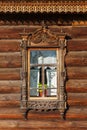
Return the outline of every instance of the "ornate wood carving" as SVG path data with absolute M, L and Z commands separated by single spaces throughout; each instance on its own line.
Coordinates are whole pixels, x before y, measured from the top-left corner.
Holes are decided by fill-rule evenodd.
M 51 32 L 48 28 L 48 27 L 43 26 L 42 28 L 37 30 L 32 34 L 31 35 L 29 38 L 29 42 L 30 40 L 29 45 L 30 46 L 46 46 L 46 47 L 50 45 L 53 46 L 51 45 L 56 46 L 58 46 L 58 36 L 54 34 L 56 33 Z
M 55 109 L 59 110 L 60 113 L 62 118 L 64 117 L 64 115 L 66 108 L 67 101 L 66 100 L 65 86 L 66 76 L 66 70 L 64 62 L 64 58 L 66 54 L 66 34 L 61 31 L 62 32 L 58 32 L 58 34 L 51 32 L 49 28 L 45 26 L 42 26 L 42 28 L 37 30 L 33 33 L 31 34 L 25 33 L 21 34 L 22 38 L 21 48 L 22 56 L 22 65 L 21 78 L 22 82 L 21 91 L 21 108 L 25 110 L 25 111 L 24 115 L 27 120 L 27 115 L 28 111 L 32 109 L 37 110 L 35 109 L 44 110 L 51 110 Z M 28 98 L 28 93 L 27 95 L 28 90 L 27 75 L 27 57 L 27 48 L 29 48 L 30 47 L 54 47 L 59 48 L 59 70 L 58 75 L 59 79 L 58 88 L 58 97 L 55 99 L 49 99 L 51 98 L 45 99 L 33 99 Z
M 0 12 L 6 12 L 4 13 L 9 12 L 29 12 L 29 13 L 33 12 L 37 13 L 35 12 L 57 12 L 61 13 L 62 12 L 67 12 L 65 13 L 70 12 L 87 12 L 87 2 L 86 0 L 82 1 L 84 0 L 79 0 L 79 2 L 75 0 L 72 1 L 72 0 L 67 1 L 69 0 L 63 1 L 65 0 L 55 1 L 46 1 L 44 2 L 43 0 L 39 1 L 40 0 L 35 1 L 21 0 L 15 1 L 17 0 L 12 0 L 11 2 L 9 1 L 5 1 L 7 0 L 3 1 L 1 0 L 0 3 Z

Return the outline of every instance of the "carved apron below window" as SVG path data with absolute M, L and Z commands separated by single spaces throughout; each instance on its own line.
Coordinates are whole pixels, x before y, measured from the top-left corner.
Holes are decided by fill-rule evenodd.
M 66 74 L 66 70 L 64 60 L 66 53 L 66 34 L 62 32 L 57 32 L 57 33 L 50 31 L 50 30 L 47 26 L 43 26 L 39 29 L 38 29 L 32 33 L 22 33 L 21 35 L 22 39 L 20 47 L 21 45 L 22 64 L 21 75 L 21 79 L 22 83 L 21 88 L 21 108 L 24 112 L 25 119 L 27 119 L 27 115 L 30 110 L 39 110 L 43 112 L 43 111 L 54 110 L 58 110 L 60 113 L 62 118 L 64 118 L 64 114 L 66 109 L 66 102 L 67 104 L 66 97 L 65 88 Z

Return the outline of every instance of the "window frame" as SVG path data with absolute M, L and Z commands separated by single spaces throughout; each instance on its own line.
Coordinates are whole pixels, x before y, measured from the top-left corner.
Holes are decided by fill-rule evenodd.
M 61 117 L 64 118 L 64 114 L 66 109 L 67 109 L 67 104 L 65 88 L 66 78 L 66 70 L 65 63 L 66 47 L 67 47 L 66 40 L 66 34 L 62 32 L 58 32 L 57 34 L 51 31 L 45 25 L 43 28 L 43 26 L 39 29 L 38 29 L 34 32 L 32 34 L 28 33 L 21 33 L 21 38 L 22 38 L 20 46 L 21 48 L 22 65 L 21 72 L 21 106 L 22 111 L 23 109 L 24 114 L 24 118 L 27 119 L 27 115 L 29 111 L 33 109 L 34 110 L 42 110 L 40 111 L 47 110 L 52 110 L 57 109 L 60 113 Z M 49 51 L 50 47 L 52 49 L 57 49 L 59 54 L 58 56 L 59 56 L 58 79 L 58 92 L 57 90 L 58 97 L 55 99 L 49 98 L 43 99 L 45 98 L 39 98 L 38 100 L 34 98 L 29 98 L 29 100 L 28 101 L 29 93 L 29 80 L 28 82 L 29 77 L 28 75 L 30 74 L 28 64 L 29 61 L 27 60 L 30 58 L 28 54 L 28 50 L 31 49 L 39 49 L 37 48 L 42 49 L 47 49 L 47 47 Z
M 30 47 L 32 48 L 28 48 L 28 100 L 33 100 L 31 99 L 35 100 L 33 99 L 37 100 L 40 99 L 40 98 L 45 100 L 52 99 L 58 99 L 58 95 L 59 91 L 58 93 L 59 89 L 58 91 L 59 85 L 58 86 L 59 81 L 58 75 L 60 74 L 58 74 L 59 70 L 58 72 L 59 68 L 58 66 L 60 65 L 58 65 L 59 61 L 58 63 L 59 56 L 58 52 L 59 53 L 58 49 L 59 51 L 59 48 L 53 48 L 49 47 L 45 48 L 37 47 L 39 48 L 34 48 Z M 42 51 L 46 50 L 44 51 L 48 50 L 47 51 L 55 50 L 56 52 L 56 59 L 57 57 L 56 61 L 57 61 L 56 65 L 52 65 L 55 66 L 57 67 L 57 95 L 54 97 L 48 96 L 50 97 L 30 97 L 30 93 L 29 95 L 30 89 L 30 79 L 29 81 L 30 77 L 30 65 L 31 67 L 30 62 L 30 51 L 33 50 L 44 50 Z M 41 66 L 39 64 L 36 66 Z M 42 65 L 42 66 L 46 66 L 44 65 L 46 64 Z M 42 80 L 43 83 L 43 78 Z M 50 66 L 52 66 L 51 64 Z M 43 73 L 42 76 L 43 77 Z

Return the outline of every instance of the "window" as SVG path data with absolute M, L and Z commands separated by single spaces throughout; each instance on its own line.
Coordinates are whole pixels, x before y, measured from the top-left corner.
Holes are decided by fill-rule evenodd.
M 66 52 L 66 34 L 61 32 L 57 34 L 53 32 L 51 32 L 49 28 L 45 26 L 41 27 L 43 28 L 38 29 L 34 32 L 32 34 L 24 33 L 21 34 L 22 38 L 21 47 L 22 63 L 21 76 L 22 85 L 21 86 L 21 109 L 25 110 L 25 118 L 27 118 L 27 114 L 31 109 L 36 110 L 42 110 L 40 111 L 47 110 L 51 110 L 58 109 L 62 117 L 64 116 L 64 114 L 66 107 L 66 98 L 65 87 L 66 75 L 66 71 L 64 63 L 64 60 Z
M 59 96 L 57 94 L 57 89 L 58 83 L 56 82 L 58 82 L 57 78 L 58 76 L 57 72 L 58 68 L 58 62 L 57 62 L 59 58 L 58 57 L 58 50 L 56 49 L 43 49 L 40 48 L 36 49 L 29 49 L 28 52 L 28 62 L 29 70 L 28 72 L 29 82 L 30 80 L 29 85 L 29 97 L 42 97 L 44 100 L 46 97 L 51 98 Z

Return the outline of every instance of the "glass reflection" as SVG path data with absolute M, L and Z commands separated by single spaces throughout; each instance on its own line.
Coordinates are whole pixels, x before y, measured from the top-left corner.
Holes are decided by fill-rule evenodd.
M 48 51 L 44 50 L 46 51 L 42 50 L 43 51 L 32 50 L 34 51 L 30 51 L 30 66 L 31 64 L 30 73 L 30 96 L 33 97 L 31 96 L 36 97 L 53 97 L 57 96 L 57 75 L 56 62 L 57 64 L 56 59 L 56 51 L 52 50 L 50 51 L 46 50 Z
M 30 51 L 30 63 L 33 64 L 55 64 L 56 62 L 56 51 L 54 50 L 37 50 L 39 51 L 35 50 L 31 50 L 33 51 Z

